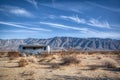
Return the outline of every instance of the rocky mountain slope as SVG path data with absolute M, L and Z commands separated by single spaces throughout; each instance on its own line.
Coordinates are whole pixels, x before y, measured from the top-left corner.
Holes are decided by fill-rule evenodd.
M 32 38 L 24 39 L 0 39 L 0 50 L 17 50 L 19 45 L 24 44 L 41 44 L 50 45 L 50 46 L 52 50 L 61 49 L 69 49 L 84 50 L 120 50 L 120 40 L 110 39 L 93 38 L 81 38 L 65 37 L 53 37 L 55 38 L 43 39 L 36 39 Z

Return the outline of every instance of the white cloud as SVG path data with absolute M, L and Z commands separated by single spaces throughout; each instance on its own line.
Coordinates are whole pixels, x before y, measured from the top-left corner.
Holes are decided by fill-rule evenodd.
M 99 4 L 87 1 L 86 3 L 90 4 L 91 5 L 99 7 L 113 12 L 119 12 L 120 14 L 120 8 L 115 8 L 106 6 Z
M 83 18 L 79 18 L 76 14 L 76 16 L 66 16 L 63 15 L 59 17 L 66 20 L 70 20 L 78 23 L 87 25 L 101 28 L 111 28 L 109 23 L 106 21 L 105 20 L 101 21 L 100 21 L 97 19 L 91 18 L 93 19 L 87 20 Z
M 64 29 L 70 29 L 80 31 L 88 31 L 88 29 L 86 28 L 80 28 L 76 27 L 68 26 L 61 24 L 54 23 L 48 22 L 40 22 L 40 24 L 48 25 L 52 27 Z
M 10 32 L 21 33 L 21 32 L 24 33 L 34 33 L 38 31 L 28 30 L 0 30 L 0 32 Z
M 56 1 L 58 0 L 54 1 L 56 0 L 51 0 L 51 3 L 53 4 L 45 3 L 40 3 L 41 5 L 46 6 L 52 8 L 53 8 L 64 11 L 68 11 L 77 13 L 81 13 L 82 15 L 84 9 L 85 10 L 89 10 L 87 9 L 91 7 L 90 6 L 88 7 L 89 6 L 85 6 L 87 5 L 82 3 L 84 2 L 77 2 L 77 4 L 78 4 L 80 5 L 76 5 L 76 2 L 77 1 L 67 1 L 63 3 L 61 2 Z
M 105 38 L 120 39 L 120 36 L 118 32 L 108 32 L 96 31 L 94 30 L 95 31 L 90 30 L 92 31 L 88 31 L 87 33 L 82 32 L 81 35 L 85 37 L 91 38 L 92 37 Z
M 34 0 L 25 0 L 28 2 L 33 5 L 36 9 L 38 9 L 37 2 Z
M 16 7 L 12 6 L 7 6 L 5 5 L 1 7 L 2 12 L 14 14 L 18 16 L 30 17 L 34 17 L 35 16 L 28 11 L 23 8 Z
M 54 19 L 57 17 L 53 15 L 49 15 L 49 18 Z
M 85 38 L 107 38 L 116 39 L 120 39 L 120 37 L 119 33 L 115 32 L 107 32 L 93 31 L 87 31 L 89 32 L 79 31 L 81 32 L 68 33 L 67 32 L 62 34 L 62 36 L 76 37 Z
M 99 20 L 92 18 L 92 20 L 91 18 L 87 24 L 91 26 L 99 27 L 104 28 L 110 28 L 110 26 L 108 22 L 106 21 L 100 22 Z
M 80 19 L 78 16 L 78 15 L 74 16 L 60 16 L 61 18 L 71 20 L 78 23 L 84 23 L 82 24 L 86 23 L 85 19 Z
M 29 17 L 33 16 L 33 15 L 24 9 L 13 9 L 9 11 L 11 12 L 10 13 L 16 14 L 16 15 L 20 16 L 24 16 Z
M 0 24 L 11 26 L 19 28 L 27 29 L 31 30 L 40 31 L 49 31 L 47 32 L 51 31 L 51 30 L 40 28 L 28 27 L 21 25 L 16 24 L 9 22 L 0 21 Z
M 52 0 L 52 4 L 55 9 L 55 0 Z
M 68 26 L 61 24 L 54 23 L 46 22 L 40 22 L 40 24 L 48 25 L 49 26 L 57 28 L 66 29 L 70 29 L 79 31 L 79 33 L 77 33 L 74 35 L 74 33 L 70 35 L 72 36 L 77 36 L 75 35 L 79 36 L 78 35 L 85 38 L 97 37 L 100 38 L 111 38 L 116 39 L 120 38 L 120 36 L 118 32 L 109 32 L 111 31 L 108 32 L 100 31 L 87 28 L 80 28 L 76 27 Z M 70 34 L 69 32 L 68 34 Z M 65 32 L 65 34 L 66 34 L 66 33 Z
M 46 22 L 40 22 L 40 24 L 48 25 L 49 26 L 54 28 L 58 28 L 66 30 L 66 28 L 64 27 L 58 26 L 57 24 Z

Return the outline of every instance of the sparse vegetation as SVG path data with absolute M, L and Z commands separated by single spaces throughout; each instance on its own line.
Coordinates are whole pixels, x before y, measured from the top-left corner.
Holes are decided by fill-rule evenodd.
M 117 62 L 115 60 L 108 58 L 104 59 L 103 60 L 102 65 L 108 68 L 116 68 L 117 66 Z
M 0 52 L 0 57 L 3 58 L 1 57 L 6 57 L 8 54 L 8 52 Z
M 32 70 L 27 70 L 23 72 L 22 75 L 23 76 L 32 76 L 36 73 Z
M 89 68 L 91 70 L 97 70 L 98 68 L 98 66 L 96 65 L 90 65 Z
M 80 59 L 79 61 L 76 57 L 70 56 L 66 56 L 68 57 L 64 57 L 63 56 L 61 65 L 65 65 L 76 64 L 80 63 Z
M 18 63 L 19 67 L 26 67 L 24 66 L 28 65 L 28 60 L 23 58 L 21 59 L 20 59 Z
M 103 59 L 99 56 L 95 57 L 98 59 Z
M 27 60 L 32 63 L 37 63 L 37 58 L 33 57 L 34 56 L 31 56 L 27 57 Z
M 80 75 L 84 77 L 88 76 L 89 77 L 93 77 L 92 79 L 96 78 L 97 76 L 102 77 L 107 76 L 105 79 L 108 79 L 108 75 L 109 77 L 110 75 L 109 79 L 114 79 L 114 77 L 120 78 L 119 75 L 120 68 L 119 67 L 119 53 L 117 54 L 112 53 L 108 53 L 102 52 L 102 55 L 101 52 L 96 52 L 92 53 L 92 51 L 90 54 L 86 52 L 73 52 L 69 53 L 70 51 L 67 52 L 67 55 L 65 51 L 63 53 L 61 52 L 55 52 L 55 54 L 47 54 L 27 56 L 21 56 L 16 59 L 10 60 L 10 56 L 4 56 L 3 58 L 4 53 L 0 54 L 3 56 L 0 59 L 0 78 L 3 80 L 8 80 L 6 79 L 15 80 L 37 80 L 41 79 L 42 80 L 46 80 L 50 78 L 52 79 L 55 77 L 56 79 L 59 79 L 59 76 L 54 76 L 57 75 L 66 75 L 70 76 L 73 75 L 78 76 Z M 63 80 L 66 80 L 66 78 L 64 79 L 63 77 Z M 81 77 L 77 79 L 81 79 Z M 46 76 L 47 75 L 48 75 L 50 76 Z M 18 67 L 19 65 L 19 69 Z M 60 79 L 62 79 L 61 77 Z M 71 79 L 70 77 L 69 79 Z
M 8 52 L 8 56 L 10 60 L 11 60 L 15 59 L 19 57 L 19 52 L 13 52 L 15 51 L 11 52 Z
M 60 65 L 57 63 L 53 64 L 52 63 L 51 68 L 54 69 L 60 68 Z

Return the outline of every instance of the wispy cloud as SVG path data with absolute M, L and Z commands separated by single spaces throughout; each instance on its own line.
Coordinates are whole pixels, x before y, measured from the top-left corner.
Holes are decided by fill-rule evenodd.
M 53 19 L 55 19 L 58 18 L 54 15 L 48 15 L 48 18 Z
M 40 24 L 48 25 L 49 26 L 57 28 L 66 29 L 70 29 L 80 31 L 88 31 L 88 29 L 86 28 L 81 28 L 69 26 L 61 24 L 54 23 L 48 22 L 40 22 Z
M 107 38 L 116 39 L 120 39 L 120 37 L 119 32 L 109 32 L 97 31 L 93 30 L 95 31 L 89 30 L 88 32 L 80 31 L 81 32 L 68 33 L 63 33 L 63 36 L 75 37 L 86 38 Z
M 60 18 L 71 21 L 75 21 L 74 22 L 87 25 L 101 28 L 110 28 L 110 25 L 107 21 L 103 20 L 101 21 L 97 19 L 93 18 L 92 18 L 88 20 L 84 19 L 85 18 L 80 18 L 76 15 L 77 16 L 66 16 L 62 15 L 61 17 L 60 15 Z
M 53 23 L 47 22 L 40 22 L 40 24 L 47 25 L 54 28 L 57 28 L 66 30 L 66 28 L 65 27 L 61 27 L 61 26 Z
M 52 0 L 52 4 L 55 9 L 55 0 Z
M 109 38 L 118 39 L 119 38 L 120 40 L 120 36 L 118 32 L 109 32 L 97 31 L 93 30 L 95 31 L 90 30 L 92 31 L 88 31 L 87 33 L 82 32 L 81 35 L 84 37 L 89 38 L 93 37 L 104 38 Z
M 78 13 L 83 13 L 83 10 L 87 9 L 86 10 L 90 7 L 88 7 L 82 3 L 80 1 L 79 3 L 78 1 L 79 5 L 76 5 L 77 2 L 73 1 L 67 1 L 63 3 L 62 1 L 56 1 L 58 0 L 54 1 L 56 0 L 51 0 L 52 2 L 51 1 L 52 4 L 45 3 L 41 3 L 41 5 L 45 6 L 56 9 L 60 10 L 73 12 Z
M 22 33 L 20 32 L 25 33 L 33 33 L 34 32 L 35 33 L 40 31 L 27 30 L 0 30 L 0 32 L 6 32 L 4 33 L 8 32 L 12 32 L 13 34 L 13 32 L 18 33 Z
M 120 8 L 115 8 L 106 6 L 99 4 L 87 1 L 86 3 L 90 4 L 91 5 L 99 7 L 107 10 L 115 12 L 119 12 L 120 14 Z
M 99 27 L 104 28 L 110 28 L 110 26 L 108 22 L 106 21 L 102 21 L 100 22 L 99 20 L 92 18 L 92 20 L 91 18 L 87 24 L 91 26 Z
M 80 19 L 78 16 L 78 15 L 74 16 L 59 16 L 64 19 L 71 20 L 78 23 L 84 23 L 82 24 L 86 23 L 85 19 L 80 18 L 82 19 Z
M 38 4 L 37 6 L 38 2 L 37 4 L 36 0 L 25 0 L 28 2 L 33 5 L 37 10 L 38 8 Z
M 28 11 L 23 8 L 21 8 L 13 6 L 3 5 L 5 6 L 1 6 L 0 9 L 0 11 L 7 13 L 10 13 L 18 16 L 29 17 L 34 17 L 34 15 Z
M 51 30 L 40 28 L 28 27 L 21 25 L 16 24 L 9 22 L 0 21 L 0 24 L 11 26 L 19 28 L 31 30 L 40 31 L 51 31 Z

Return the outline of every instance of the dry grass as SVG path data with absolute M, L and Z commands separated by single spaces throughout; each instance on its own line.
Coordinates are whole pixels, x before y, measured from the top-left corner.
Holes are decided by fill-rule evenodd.
M 28 65 L 28 60 L 23 58 L 21 58 L 18 63 L 19 67 L 26 67 L 24 66 Z
M 30 57 L 25 57 L 20 59 L 18 63 L 19 65 L 19 67 L 24 67 L 29 64 L 28 63 L 30 64 L 31 63 L 37 63 L 38 61 L 36 60 L 38 59 L 33 56 L 28 56 Z
M 99 56 L 95 57 L 98 59 L 102 59 L 103 58 Z
M 23 72 L 22 71 L 22 76 L 33 76 L 35 74 L 34 70 L 27 70 Z
M 19 57 L 19 52 L 8 52 L 8 56 L 10 60 L 13 60 Z
M 0 52 L 0 57 L 6 57 L 8 54 L 8 52 Z
M 64 57 L 63 56 L 61 65 L 66 65 L 75 64 L 75 65 L 79 63 L 80 63 L 80 59 L 79 61 L 76 57 L 70 56 L 66 56 L 68 57 Z
M 19 52 L 8 52 L 8 57 L 19 57 Z
M 43 58 L 48 57 L 53 54 L 44 53 L 42 54 L 40 54 L 36 55 Z
M 55 63 L 51 65 L 52 70 L 53 69 L 57 69 L 60 68 L 60 65 L 57 63 Z
M 14 60 L 9 60 L 9 58 L 8 56 L 0 58 L 0 79 L 3 80 L 67 80 L 65 79 L 74 80 L 93 80 L 103 78 L 101 80 L 105 79 L 118 80 L 113 78 L 120 78 L 120 73 L 119 75 L 120 67 L 120 59 L 119 55 L 120 55 L 117 51 L 115 54 L 111 52 L 97 52 L 97 51 L 92 53 L 92 52 L 77 52 L 71 51 L 73 52 L 67 51 L 69 52 L 55 52 L 55 54 L 46 54 L 31 56 L 23 56 L 18 58 Z M 75 78 L 78 76 L 80 76 L 79 78 Z M 9 64 L 8 61 L 11 61 Z M 3 54 L 4 53 L 0 54 L 3 55 Z
M 26 57 L 28 56 L 24 53 L 20 54 L 21 57 Z
M 38 59 L 33 56 L 30 56 L 25 59 L 29 60 L 27 61 L 33 63 L 37 63 L 38 61 L 36 60 Z
M 109 58 L 105 58 L 104 60 L 103 58 L 102 65 L 105 66 L 107 68 L 116 68 L 118 63 L 113 59 Z

